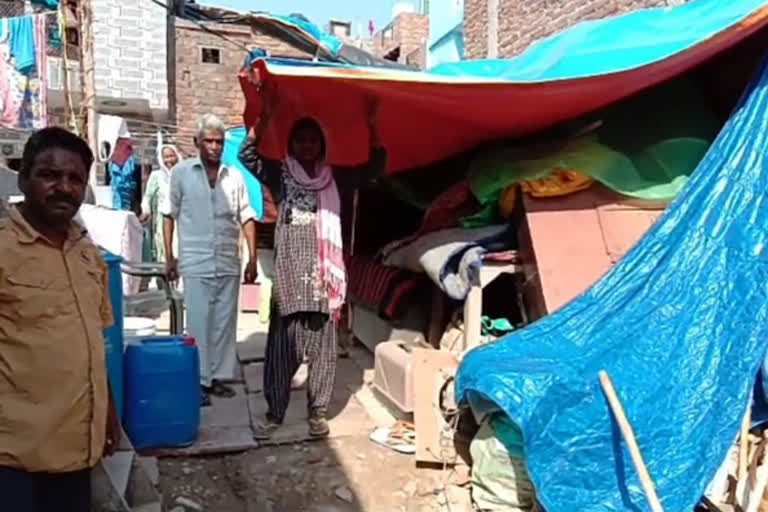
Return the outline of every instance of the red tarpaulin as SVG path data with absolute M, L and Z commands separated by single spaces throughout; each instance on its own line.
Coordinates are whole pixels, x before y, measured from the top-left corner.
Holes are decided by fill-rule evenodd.
M 395 172 L 428 164 L 490 140 L 526 135 L 594 110 L 685 72 L 737 43 L 766 25 L 768 21 L 768 9 L 762 7 L 746 18 L 697 44 L 661 60 L 634 69 L 588 77 L 529 83 L 382 69 L 302 64 L 257 60 L 254 64 L 256 75 L 276 89 L 280 104 L 264 136 L 261 150 L 264 155 L 273 158 L 282 158 L 289 128 L 298 117 L 311 116 L 321 122 L 327 134 L 330 160 L 335 165 L 353 165 L 367 158 L 366 100 L 374 96 L 379 102 L 378 125 L 382 142 L 389 151 L 388 172 Z M 243 71 L 240 78 L 247 101 L 245 124 L 252 125 L 261 108 L 260 93 Z

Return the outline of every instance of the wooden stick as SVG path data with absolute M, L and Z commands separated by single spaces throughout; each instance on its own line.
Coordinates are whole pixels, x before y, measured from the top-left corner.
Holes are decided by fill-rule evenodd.
M 617 395 L 610 377 L 606 371 L 600 371 L 599 376 L 600 382 L 623 437 L 628 447 L 631 457 L 652 512 L 663 512 L 663 508 L 656 492 L 654 484 L 648 471 L 635 437 L 632 427 L 626 416 L 625 412 L 620 400 Z
M 349 256 L 354 256 L 355 252 L 355 247 L 358 216 L 359 200 L 359 189 L 355 187 L 353 194 L 352 215 L 350 239 Z M 347 328 L 350 337 L 353 329 L 353 309 L 351 301 L 347 301 Z

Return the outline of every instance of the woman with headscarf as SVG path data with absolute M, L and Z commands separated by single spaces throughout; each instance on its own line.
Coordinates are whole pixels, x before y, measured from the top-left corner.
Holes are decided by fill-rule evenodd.
M 370 158 L 366 164 L 353 168 L 332 167 L 327 161 L 326 139 L 320 124 L 312 118 L 300 119 L 294 124 L 289 136 L 285 158 L 281 162 L 264 159 L 258 152 L 260 138 L 272 111 L 266 110 L 241 147 L 240 159 L 263 183 L 278 204 L 278 214 L 275 231 L 275 265 L 270 323 L 265 357 L 264 392 L 268 407 L 266 422 L 257 427 L 255 438 L 262 440 L 269 439 L 282 423 L 289 404 L 292 378 L 304 360 L 308 363 L 309 434 L 313 437 L 325 437 L 330 433 L 326 417 L 334 386 L 337 358 L 337 323 L 346 295 L 346 274 L 343 259 L 339 188 L 363 185 L 385 171 L 386 153 L 379 145 L 375 122 L 375 111 L 373 103 L 369 112 Z
M 151 172 L 148 178 L 145 192 L 141 206 L 142 213 L 141 217 L 142 223 L 149 226 L 152 262 L 165 262 L 165 257 L 163 225 L 163 217 L 159 211 L 160 206 L 165 199 L 169 190 L 171 169 L 183 159 L 180 152 L 174 145 L 160 144 L 158 148 L 158 164 L 159 168 Z

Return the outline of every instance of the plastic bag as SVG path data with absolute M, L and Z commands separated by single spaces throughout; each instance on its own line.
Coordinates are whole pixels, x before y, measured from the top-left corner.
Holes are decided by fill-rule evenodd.
M 532 512 L 536 503 L 534 489 L 526 468 L 522 448 L 522 437 L 519 429 L 502 415 L 498 415 L 484 421 L 470 446 L 473 463 L 471 480 L 472 488 L 472 498 L 479 509 L 485 511 Z

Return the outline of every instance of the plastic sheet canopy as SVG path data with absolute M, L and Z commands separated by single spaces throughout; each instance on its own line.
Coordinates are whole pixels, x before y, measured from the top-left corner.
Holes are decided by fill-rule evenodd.
M 666 511 L 692 511 L 734 441 L 768 343 L 768 85 L 768 65 L 755 80 L 682 192 L 636 247 L 593 287 L 553 314 L 516 333 L 466 354 L 457 376 L 457 397 L 479 410 L 501 408 L 522 430 L 528 467 L 542 505 L 549 512 L 589 511 L 594 512 L 649 510 L 630 457 L 600 387 L 597 372 L 607 370 L 615 383 Z
M 618 17 L 583 23 L 538 43 L 514 59 L 467 61 L 441 66 L 426 73 L 332 64 L 295 63 L 262 59 L 255 62 L 260 78 L 275 85 L 281 104 L 262 140 L 261 152 L 272 159 L 282 158 L 291 124 L 299 117 L 312 116 L 320 121 L 329 137 L 330 161 L 336 165 L 357 165 L 367 157 L 366 100 L 375 97 L 379 102 L 378 130 L 383 144 L 388 148 L 388 171 L 393 172 L 424 166 L 491 140 L 513 138 L 533 133 L 600 108 L 683 73 L 736 44 L 767 25 L 768 0 L 695 0 L 678 6 L 642 10 Z M 250 125 L 261 110 L 258 89 L 244 87 L 247 103 L 245 124 Z

